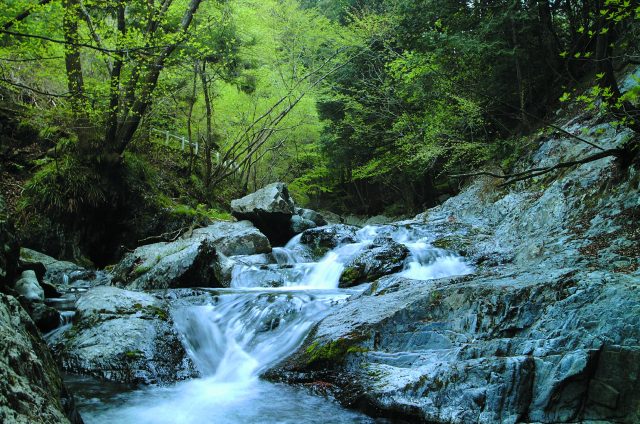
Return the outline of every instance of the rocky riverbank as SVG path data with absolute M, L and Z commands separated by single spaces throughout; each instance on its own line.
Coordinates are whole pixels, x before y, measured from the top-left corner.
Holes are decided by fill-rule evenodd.
M 463 423 L 558 422 L 597 421 L 634 423 L 640 420 L 640 370 L 637 365 L 640 354 L 640 176 L 637 165 L 623 170 L 609 158 L 501 189 L 499 180 L 480 178 L 445 203 L 397 226 L 422 222 L 432 235 L 432 244 L 461 252 L 478 267 L 474 275 L 426 282 L 387 276 L 375 281 L 368 292 L 349 300 L 345 306 L 334 310 L 316 326 L 298 352 L 267 374 L 270 378 L 314 386 L 335 396 L 342 403 L 376 416 L 403 417 L 412 422 Z M 559 135 L 545 138 L 526 166 L 539 167 L 582 157 L 590 147 Z M 598 134 L 598 143 L 608 148 L 617 146 L 632 134 L 578 118 L 564 125 L 568 132 Z
M 635 423 L 640 419 L 640 175 L 637 164 L 624 168 L 607 158 L 504 188 L 498 180 L 484 177 L 473 180 L 459 195 L 411 219 L 361 227 L 340 223 L 329 224 L 321 214 L 297 207 L 284 184 L 276 183 L 233 203 L 237 222 L 219 222 L 187 233 L 173 241 L 144 245 L 129 253 L 109 271 L 93 271 L 17 246 L 8 220 L 1 220 L 0 236 L 6 246 L 0 260 L 2 291 L 0 306 L 5 361 L 0 368 L 6 384 L 0 388 L 0 417 L 11 422 L 82 422 L 56 368 L 69 372 L 132 385 L 168 384 L 203 376 L 202 362 L 217 376 L 218 369 L 202 359 L 200 336 L 212 322 L 190 312 L 174 315 L 176 305 L 215 308 L 221 298 L 229 318 L 236 312 L 254 326 L 247 334 L 216 316 L 215 322 L 243 340 L 226 339 L 213 330 L 207 343 L 219 342 L 242 345 L 249 365 L 271 380 L 282 381 L 332 396 L 344 405 L 377 416 L 416 422 L 457 423 L 573 422 L 584 421 Z M 557 135 L 543 137 L 525 166 L 542 167 L 583 157 L 591 147 Z M 302 319 L 288 348 L 296 351 L 273 368 L 274 354 L 263 364 L 251 362 L 251 336 L 271 347 L 270 331 L 282 338 L 290 320 Z M 598 144 L 612 149 L 632 135 L 582 117 L 564 124 L 566 131 L 598 137 Z M 318 299 L 300 289 L 340 290 L 338 302 L 325 297 L 317 306 L 319 315 L 300 313 Z M 56 327 L 47 337 L 53 356 L 39 335 Z M 298 348 L 298 339 L 321 317 Z M 259 292 L 283 286 L 293 292 Z M 191 335 L 190 323 L 197 323 L 199 330 Z

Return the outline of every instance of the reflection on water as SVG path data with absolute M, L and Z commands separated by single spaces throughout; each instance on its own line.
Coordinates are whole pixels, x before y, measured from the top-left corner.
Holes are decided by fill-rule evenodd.
M 223 384 L 212 377 L 187 381 L 167 387 L 148 387 L 137 390 L 128 390 L 125 386 L 101 382 L 85 377 L 66 376 L 67 386 L 76 394 L 76 400 L 86 424 L 204 424 L 279 423 L 285 424 L 312 423 L 374 423 L 372 419 L 357 412 L 346 410 L 334 402 L 311 394 L 305 389 L 255 379 Z

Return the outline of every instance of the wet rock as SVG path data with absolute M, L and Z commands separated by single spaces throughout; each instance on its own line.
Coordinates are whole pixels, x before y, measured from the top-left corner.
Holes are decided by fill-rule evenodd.
M 91 272 L 80 266 L 74 263 L 66 261 L 61 261 L 40 252 L 26 248 L 20 248 L 20 265 L 22 269 L 33 270 L 41 281 L 57 286 L 70 283 L 72 281 L 88 277 Z
M 33 322 L 15 298 L 0 294 L 0 365 L 0 422 L 33 424 L 64 423 L 82 424 L 82 420 L 75 408 L 73 398 L 65 389 L 56 364 Z
M 241 220 L 250 220 L 260 231 L 266 235 L 273 245 L 278 246 L 284 245 L 289 239 L 295 235 L 291 229 L 291 218 L 296 212 L 293 200 L 290 195 L 286 184 L 282 183 L 273 183 L 259 190 L 240 199 L 232 200 L 231 205 L 232 215 Z
M 268 376 L 295 383 L 325 382 L 344 405 L 363 409 L 374 415 L 405 419 L 410 422 L 458 423 L 573 422 L 611 422 L 634 423 L 639 421 L 640 292 L 637 287 L 640 272 L 638 218 L 640 210 L 637 169 L 632 167 L 622 173 L 610 159 L 604 159 L 575 167 L 562 173 L 519 183 L 507 190 L 499 188 L 499 181 L 488 178 L 475 179 L 458 195 L 409 221 L 392 225 L 413 232 L 418 225 L 425 229 L 423 241 L 444 249 L 457 251 L 476 264 L 477 275 L 429 281 L 409 281 L 392 275 L 373 282 L 367 291 L 350 299 L 344 307 L 334 309 L 312 332 L 300 349 Z M 522 161 L 524 169 L 547 166 L 588 155 L 588 147 L 567 138 L 544 138 L 537 152 Z M 584 122 L 565 129 L 603 135 L 597 141 L 609 147 L 619 146 L 628 135 L 599 124 L 583 130 Z
M 187 287 L 219 287 L 228 284 L 229 269 L 232 265 L 227 258 L 231 255 L 249 255 L 271 252 L 271 247 L 267 238 L 248 221 L 239 222 L 219 222 L 204 228 L 197 229 L 187 236 L 173 242 L 165 243 L 156 243 L 139 247 L 133 252 L 126 255 L 113 271 L 115 282 L 129 289 L 149 289 Z
M 393 274 L 402 270 L 404 266 L 404 262 L 409 254 L 409 250 L 404 245 L 397 243 L 390 239 L 376 239 L 374 243 L 363 252 L 346 264 L 343 272 L 340 278 L 340 287 L 349 287 L 366 282 L 371 282 L 385 275 Z
M 285 274 L 282 270 L 275 267 L 261 266 L 240 266 L 234 271 L 239 271 L 236 277 L 237 287 L 280 287 L 284 285 L 286 280 Z
M 167 243 L 156 243 L 139 247 L 124 257 L 113 269 L 114 283 L 121 285 L 129 289 L 161 289 L 179 287 L 212 286 L 218 286 L 219 282 L 215 278 L 214 267 L 217 256 L 216 249 L 212 242 L 205 238 L 200 239 L 182 239 Z
M 44 301 L 45 296 L 44 291 L 38 282 L 35 272 L 29 270 L 23 272 L 20 279 L 16 282 L 14 288 L 17 293 L 22 296 L 28 300 L 33 302 L 40 301 Z
M 40 281 L 39 285 L 43 288 L 45 298 L 58 298 L 62 296 L 62 294 L 58 289 L 57 287 L 50 283 L 39 280 Z
M 310 209 L 300 208 L 296 208 L 296 214 L 304 219 L 312 221 L 316 226 L 324 226 L 328 224 L 328 223 L 324 216 L 320 213 Z
M 291 221 L 291 228 L 294 234 L 298 234 L 308 229 L 327 225 L 328 223 L 324 217 L 319 213 L 313 210 L 309 209 L 299 208 L 295 208 L 295 215 L 292 216 Z
M 293 234 L 297 234 L 301 233 L 306 230 L 317 227 L 317 225 L 312 220 L 306 219 L 301 216 L 297 215 L 293 215 L 291 219 L 290 226 L 291 224 L 291 230 Z
M 336 224 L 343 223 L 343 218 L 339 215 L 333 212 L 324 210 L 319 210 L 318 212 L 327 222 L 327 224 Z
M 377 215 L 366 219 L 363 223 L 364 226 L 369 225 L 382 225 L 392 223 L 398 221 L 399 221 L 403 218 L 394 217 L 390 217 L 383 215 Z
M 77 313 L 73 326 L 66 331 L 51 335 L 49 343 L 62 370 L 72 373 L 91 376 L 110 381 L 139 384 L 166 383 L 193 377 L 197 374 L 174 329 L 167 303 L 149 294 L 124 290 L 113 287 L 96 287 L 83 294 L 76 303 Z
M 316 328 L 299 351 L 269 375 L 292 382 L 326 381 L 337 388 L 334 394 L 344 405 L 357 406 L 372 414 L 392 416 L 400 411 L 411 421 L 468 423 L 563 422 L 598 420 L 633 423 L 639 419 L 640 355 L 640 294 L 632 277 L 599 272 L 583 273 L 574 269 L 536 274 L 526 271 L 498 276 L 473 276 L 426 282 L 388 278 L 370 292 L 353 298 L 342 307 L 334 309 Z
M 271 246 L 267 237 L 263 234 L 249 221 L 240 221 L 238 222 L 218 222 L 203 228 L 196 229 L 187 239 L 198 240 L 209 240 L 215 247 L 216 251 L 220 254 L 227 256 L 263 254 L 271 252 Z
M 57 328 L 61 325 L 61 320 L 60 313 L 54 308 L 39 302 L 33 302 L 27 306 L 28 313 L 38 328 L 43 334 L 51 331 Z
M 302 244 L 309 246 L 312 250 L 315 257 L 320 257 L 325 254 L 328 250 L 332 249 L 343 243 L 355 243 L 357 239 L 356 235 L 358 227 L 342 224 L 334 224 L 307 230 L 302 233 L 300 240 Z
M 247 255 L 241 255 L 230 257 L 220 257 L 217 263 L 216 270 L 216 275 L 221 284 L 222 287 L 230 287 L 233 275 L 233 273 L 245 268 L 251 268 L 258 267 L 272 263 L 274 261 L 271 254 L 266 254 Z

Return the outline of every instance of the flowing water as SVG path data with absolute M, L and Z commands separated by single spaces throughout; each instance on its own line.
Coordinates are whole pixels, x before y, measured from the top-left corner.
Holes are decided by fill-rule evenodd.
M 284 247 L 274 249 L 271 263 L 250 264 L 238 263 L 233 270 L 231 288 L 218 290 L 205 301 L 195 304 L 187 299 L 176 301 L 173 306 L 172 317 L 186 350 L 202 377 L 165 387 L 152 386 L 137 390 L 123 390 L 122 386 L 95 382 L 87 378 L 69 377 L 67 382 L 78 395 L 79 406 L 86 424 L 117 423 L 366 423 L 373 420 L 356 412 L 346 410 L 327 399 L 313 395 L 305 389 L 267 382 L 259 379 L 260 374 L 293 352 L 300 345 L 312 326 L 351 295 L 367 288 L 338 289 L 339 279 L 347 263 L 374 243 L 376 237 L 383 236 L 404 244 L 411 252 L 400 276 L 424 280 L 469 273 L 473 270 L 460 258 L 428 244 L 429 234 L 419 227 L 371 226 L 359 230 L 356 242 L 341 245 L 330 251 L 318 261 L 313 261 L 310 253 L 297 236 Z

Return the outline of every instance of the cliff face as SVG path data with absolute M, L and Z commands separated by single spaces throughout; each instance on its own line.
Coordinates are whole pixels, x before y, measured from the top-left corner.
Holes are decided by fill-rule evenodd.
M 483 177 L 471 182 L 459 195 L 413 219 L 430 227 L 434 245 L 458 251 L 477 267 L 474 275 L 442 280 L 418 281 L 387 277 L 378 280 L 367 293 L 354 298 L 320 322 L 299 351 L 269 375 L 277 379 L 308 384 L 331 391 L 343 403 L 378 415 L 441 423 L 574 422 L 578 420 L 602 420 L 631 423 L 640 421 L 640 175 L 636 165 L 622 170 L 612 159 L 606 158 L 500 189 L 501 181 Z M 552 135 L 541 138 L 539 146 L 523 166 L 542 167 L 587 156 L 594 148 L 567 137 Z M 563 129 L 595 141 L 604 148 L 615 148 L 634 134 L 579 117 L 563 124 Z

